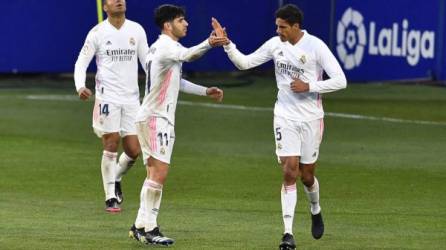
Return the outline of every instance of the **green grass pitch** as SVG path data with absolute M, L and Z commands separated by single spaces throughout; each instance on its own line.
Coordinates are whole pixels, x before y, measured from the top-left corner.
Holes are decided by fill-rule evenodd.
M 321 204 L 326 226 L 326 233 L 322 239 L 317 241 L 311 238 L 308 205 L 301 183 L 298 187 L 298 203 L 294 224 L 294 232 L 299 249 L 443 249 L 446 245 L 446 89 L 438 87 L 403 85 L 375 85 L 350 85 L 346 90 L 324 95 L 325 111 L 332 113 L 342 113 L 401 119 L 397 122 L 327 116 L 325 120 L 325 131 L 317 171 L 321 189 Z M 125 200 L 122 214 L 105 214 L 100 169 L 101 145 L 91 129 L 91 110 L 93 102 L 86 103 L 72 99 L 60 100 L 74 94 L 74 89 L 27 88 L 23 89 L 4 89 L 0 90 L 0 249 L 136 249 L 149 248 L 127 238 L 127 232 L 134 220 L 139 203 L 139 191 L 146 173 L 140 160 L 123 180 Z M 177 108 L 176 141 L 169 178 L 165 186 L 158 222 L 165 233 L 177 241 L 171 249 L 277 249 L 283 229 L 280 204 L 281 171 L 275 159 L 272 122 L 272 110 L 241 110 L 184 105 Z M 274 79 L 256 79 L 252 85 L 234 88 L 225 88 L 225 104 L 272 108 L 276 93 Z M 206 98 L 181 94 L 181 101 L 211 102 Z M 430 121 L 438 124 L 420 124 L 412 121 Z

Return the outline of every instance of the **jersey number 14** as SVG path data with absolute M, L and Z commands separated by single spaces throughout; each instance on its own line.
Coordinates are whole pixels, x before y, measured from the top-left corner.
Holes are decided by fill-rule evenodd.
M 99 114 L 101 115 L 105 114 L 107 117 L 109 113 L 109 108 L 108 104 L 99 104 Z

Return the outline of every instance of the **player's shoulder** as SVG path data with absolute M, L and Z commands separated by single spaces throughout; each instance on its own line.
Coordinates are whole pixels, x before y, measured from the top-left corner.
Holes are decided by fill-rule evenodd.
M 274 45 L 280 44 L 282 42 L 279 36 L 275 36 L 271 38 L 266 42 L 273 44 Z
M 161 52 L 165 52 L 169 51 L 168 47 L 173 45 L 171 43 L 171 42 L 164 38 L 163 35 L 160 35 L 156 41 L 151 45 L 149 50 L 153 55 L 156 51 L 157 53 L 157 54 Z
M 309 44 L 315 47 L 327 46 L 325 42 L 321 39 L 320 38 L 305 31 L 304 30 L 305 34 L 305 38 L 308 44 Z
M 105 20 L 95 25 L 90 31 L 90 32 L 95 33 L 102 31 L 106 28 L 107 23 L 106 23 L 107 21 Z
M 100 36 L 100 34 L 104 29 L 104 22 L 103 22 L 96 24 L 93 28 L 92 27 L 88 33 L 87 38 L 88 39 L 94 39 Z
M 105 32 L 106 28 L 106 21 L 103 21 L 97 24 L 92 28 L 91 29 L 88 34 L 89 37 L 96 37 L 101 36 L 101 34 Z
M 265 47 L 272 49 L 276 47 L 280 46 L 281 42 L 282 43 L 279 36 L 275 36 L 271 38 L 265 42 L 263 46 L 267 46 Z
M 158 37 L 157 41 L 160 45 L 161 46 L 165 47 L 169 47 L 173 48 L 182 47 L 182 46 L 179 42 L 175 41 L 171 38 L 168 36 L 164 34 L 162 34 Z
M 145 33 L 144 27 L 143 29 L 142 25 L 137 22 L 127 19 L 126 20 L 127 24 L 131 27 L 138 30 L 139 31 L 144 31 Z

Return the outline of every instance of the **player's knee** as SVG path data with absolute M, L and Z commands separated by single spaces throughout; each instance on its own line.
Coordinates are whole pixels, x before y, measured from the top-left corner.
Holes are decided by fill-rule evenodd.
M 110 152 L 117 152 L 119 144 L 120 138 L 118 133 L 109 133 L 111 134 L 107 134 L 103 135 L 103 139 L 102 140 L 105 151 L 106 150 Z
M 150 169 L 149 173 L 150 171 L 149 178 L 163 185 L 164 184 L 166 179 L 167 179 L 167 174 L 168 172 L 161 169 L 153 168 L 155 167 L 149 167 Z
M 281 157 L 281 162 L 284 169 L 288 169 L 290 171 L 298 171 L 298 161 L 296 157 Z
M 138 159 L 136 158 L 140 155 L 141 151 L 139 147 L 134 147 L 136 148 L 132 148 L 127 151 L 126 152 L 126 153 L 129 157 L 133 159 Z
M 314 177 L 312 173 L 310 172 L 303 172 L 300 179 L 301 179 L 302 182 L 305 186 L 310 187 L 314 184 Z
M 297 164 L 292 164 L 289 161 L 287 165 L 286 163 L 283 167 L 284 180 L 288 183 L 295 183 L 298 177 L 299 173 L 299 169 L 297 166 Z
M 108 141 L 104 143 L 104 148 L 106 151 L 113 152 L 117 152 L 119 144 L 118 142 Z

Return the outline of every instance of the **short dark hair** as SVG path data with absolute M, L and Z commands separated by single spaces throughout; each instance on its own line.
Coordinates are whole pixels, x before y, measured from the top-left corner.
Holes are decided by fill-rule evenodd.
M 184 8 L 179 6 L 168 4 L 163 4 L 156 8 L 154 12 L 155 22 L 157 26 L 161 29 L 163 29 L 163 26 L 165 22 L 169 22 L 174 20 L 176 18 L 180 17 L 184 17 L 186 12 Z
M 292 4 L 286 4 L 277 10 L 275 14 L 276 18 L 280 18 L 284 20 L 291 25 L 293 25 L 297 22 L 301 28 L 302 27 L 303 15 L 303 13 L 296 5 Z

